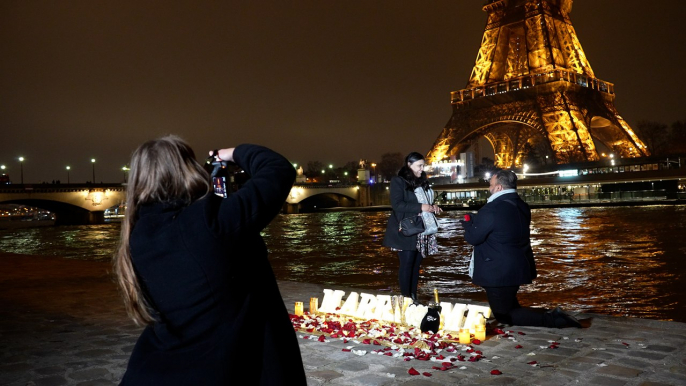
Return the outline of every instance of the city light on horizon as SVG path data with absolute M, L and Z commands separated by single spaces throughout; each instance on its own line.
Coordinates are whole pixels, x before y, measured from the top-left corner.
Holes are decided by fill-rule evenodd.
M 120 166 L 143 141 L 173 132 L 189 142 L 197 155 L 218 147 L 255 143 L 269 147 L 307 168 L 307 162 L 340 165 L 361 159 L 378 159 L 384 153 L 417 151 L 426 155 L 450 116 L 450 92 L 463 88 L 474 66 L 487 17 L 480 3 L 440 1 L 420 6 L 387 2 L 321 3 L 321 12 L 314 12 L 306 2 L 284 4 L 244 3 L 245 12 L 237 16 L 229 2 L 215 4 L 219 12 L 204 12 L 184 2 L 167 4 L 163 13 L 132 5 L 105 9 L 89 6 L 85 0 L 74 0 L 78 6 L 68 9 L 49 2 L 34 8 L 27 6 L 9 7 L 0 17 L 7 35 L 0 48 L 3 60 L 13 71 L 4 73 L 0 95 L 9 114 L 0 114 L 0 126 L 12 129 L 4 133 L 0 154 L 26 153 L 28 183 L 50 181 L 64 174 L 63 164 L 97 154 L 99 182 L 120 180 Z M 664 13 L 664 7 L 643 7 L 641 2 L 628 0 L 618 7 L 617 2 L 574 2 L 570 17 L 595 74 L 622 87 L 615 103 L 632 128 L 640 120 L 660 120 L 667 124 L 682 118 L 679 107 L 686 91 L 686 78 L 676 77 L 685 54 L 679 48 L 681 12 Z M 103 57 L 88 34 L 94 19 L 110 25 L 129 25 L 133 34 L 122 34 L 113 29 L 100 29 L 98 38 L 110 43 L 111 54 Z M 182 35 L 173 26 L 178 15 L 189 15 L 189 30 Z M 297 29 L 287 29 L 258 15 L 276 13 L 283 22 L 301 26 Z M 40 66 L 41 59 L 53 52 L 60 52 L 60 66 Z M 634 26 L 660 23 L 663 29 L 636 35 Z M 657 98 L 649 98 L 644 92 L 657 84 L 669 84 Z M 91 180 L 87 168 L 76 165 L 75 181 Z M 405 20 L 416 20 L 413 39 L 403 39 L 409 32 Z M 443 47 L 446 35 L 460 37 L 448 48 Z M 369 18 L 370 11 L 384 10 L 384 19 Z M 265 109 L 262 98 L 278 102 Z M 197 71 L 197 62 L 209 63 L 202 71 Z M 336 54 L 345 57 L 346 61 L 330 61 Z M 152 76 L 161 67 L 167 76 Z M 230 37 L 232 42 L 228 47 L 220 37 Z M 96 78 L 101 86 L 96 90 L 91 86 Z M 414 39 L 427 43 L 415 47 Z M 193 95 L 188 101 L 178 95 Z M 366 36 L 364 43 L 353 37 Z M 635 76 L 650 72 L 650 77 Z

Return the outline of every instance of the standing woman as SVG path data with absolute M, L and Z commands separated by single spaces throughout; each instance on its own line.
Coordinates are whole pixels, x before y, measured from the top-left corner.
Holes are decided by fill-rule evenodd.
M 441 208 L 433 204 L 434 193 L 423 170 L 425 163 L 424 157 L 420 153 L 412 152 L 405 157 L 404 164 L 396 176 L 391 179 L 390 190 L 390 198 L 393 211 L 389 218 L 383 244 L 398 252 L 399 260 L 399 282 L 401 294 L 405 297 L 409 297 L 418 304 L 417 291 L 421 259 L 428 255 L 434 254 L 437 250 L 436 236 L 437 226 L 434 214 L 438 214 L 442 212 Z M 403 218 L 415 216 L 421 212 L 427 229 L 421 234 L 410 236 L 404 236 L 399 230 L 399 223 Z
M 226 199 L 210 193 L 209 175 L 197 161 L 189 145 L 176 136 L 168 136 L 142 144 L 133 154 L 127 189 L 127 215 L 122 225 L 121 242 L 114 259 L 114 267 L 128 313 L 136 323 L 146 325 L 133 350 L 121 385 L 226 385 L 248 377 L 250 384 L 285 385 L 305 385 L 306 381 L 297 339 L 279 291 L 260 232 L 278 214 L 295 178 L 294 168 L 284 157 L 264 147 L 253 145 L 242 145 L 213 152 L 218 160 L 234 162 L 251 176 L 244 186 Z

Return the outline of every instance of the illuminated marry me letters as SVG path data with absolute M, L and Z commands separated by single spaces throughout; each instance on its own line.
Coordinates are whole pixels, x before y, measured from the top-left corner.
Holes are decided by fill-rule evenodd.
M 364 293 L 351 292 L 344 302 L 343 298 L 346 292 L 339 290 L 324 289 L 324 298 L 317 312 L 326 313 L 332 313 L 362 319 L 373 319 L 419 327 L 423 318 L 427 314 L 428 307 L 421 305 L 414 305 L 411 299 L 399 296 L 381 295 L 375 295 Z M 483 323 L 483 318 L 488 319 L 492 313 L 489 307 L 469 304 L 441 302 L 441 330 L 458 332 L 462 329 L 468 329 L 473 335 L 476 325 Z

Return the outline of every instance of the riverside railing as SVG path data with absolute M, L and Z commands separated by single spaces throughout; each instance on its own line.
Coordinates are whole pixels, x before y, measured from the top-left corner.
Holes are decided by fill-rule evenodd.
M 559 204 L 587 203 L 620 202 L 668 200 L 670 196 L 666 190 L 661 190 L 624 191 L 572 194 L 552 195 L 550 194 L 522 195 L 522 199 L 526 202 L 532 204 L 548 204 L 552 205 Z M 671 198 L 686 199 L 686 193 L 677 193 L 675 196 L 673 193 Z

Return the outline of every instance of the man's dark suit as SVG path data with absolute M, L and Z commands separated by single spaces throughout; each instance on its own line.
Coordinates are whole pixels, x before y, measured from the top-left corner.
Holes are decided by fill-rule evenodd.
M 473 283 L 485 287 L 496 287 L 522 285 L 531 283 L 537 276 L 530 240 L 530 228 L 531 212 L 528 205 L 520 199 L 517 193 L 509 193 L 498 197 L 480 209 L 471 222 L 464 221 L 465 239 L 469 244 L 474 245 L 474 270 Z
M 547 313 L 545 309 L 537 309 L 521 307 L 516 296 L 520 285 L 531 283 L 537 275 L 530 240 L 530 227 L 531 213 L 528 205 L 520 199 L 517 192 L 503 194 L 487 204 L 469 221 L 461 221 L 465 231 L 465 240 L 474 246 L 474 262 L 473 283 L 482 286 L 486 291 L 491 309 L 499 322 L 516 325 L 556 327 L 555 315 Z

